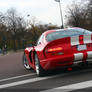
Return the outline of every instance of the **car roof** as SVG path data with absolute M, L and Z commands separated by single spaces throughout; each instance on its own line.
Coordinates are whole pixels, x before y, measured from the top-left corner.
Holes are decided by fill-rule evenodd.
M 44 34 L 46 35 L 53 32 L 60 31 L 64 31 L 70 29 L 82 29 L 78 27 L 72 27 L 70 28 L 58 29 L 48 30 L 43 33 Z

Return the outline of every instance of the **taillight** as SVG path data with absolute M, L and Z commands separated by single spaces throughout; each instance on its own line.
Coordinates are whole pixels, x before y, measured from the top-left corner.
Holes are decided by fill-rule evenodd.
M 47 52 L 51 52 L 62 51 L 64 49 L 60 47 L 57 48 L 51 48 L 47 50 Z
M 53 56 L 54 55 L 60 55 L 65 54 L 63 52 L 63 48 L 59 47 L 55 48 L 51 48 L 46 50 L 46 53 Z

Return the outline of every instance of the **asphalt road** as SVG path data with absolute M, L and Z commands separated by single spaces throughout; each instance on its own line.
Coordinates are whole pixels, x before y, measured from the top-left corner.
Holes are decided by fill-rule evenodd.
M 25 69 L 22 64 L 22 60 L 23 52 L 20 52 L 16 53 L 10 53 L 6 55 L 0 55 L 0 92 L 20 92 L 18 91 L 27 92 L 91 92 L 92 90 L 92 69 L 91 67 L 83 68 L 78 67 L 74 67 L 72 71 L 68 71 L 65 69 L 61 69 L 57 70 L 49 71 L 46 76 L 42 77 L 37 77 L 34 71 L 35 70 L 30 70 L 30 71 Z

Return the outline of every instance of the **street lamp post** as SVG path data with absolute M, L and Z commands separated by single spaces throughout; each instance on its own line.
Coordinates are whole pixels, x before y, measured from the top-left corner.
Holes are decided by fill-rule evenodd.
M 61 28 L 64 28 L 63 18 L 62 11 L 61 4 L 60 0 L 54 0 L 59 3 L 60 12 L 61 16 L 61 21 L 62 25 Z

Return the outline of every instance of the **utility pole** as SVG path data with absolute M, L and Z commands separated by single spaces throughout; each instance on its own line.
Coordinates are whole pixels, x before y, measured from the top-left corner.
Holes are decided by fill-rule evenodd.
M 61 21 L 62 25 L 61 28 L 63 29 L 64 28 L 63 17 L 62 11 L 61 4 L 60 0 L 54 0 L 59 3 L 60 13 L 61 17 Z

